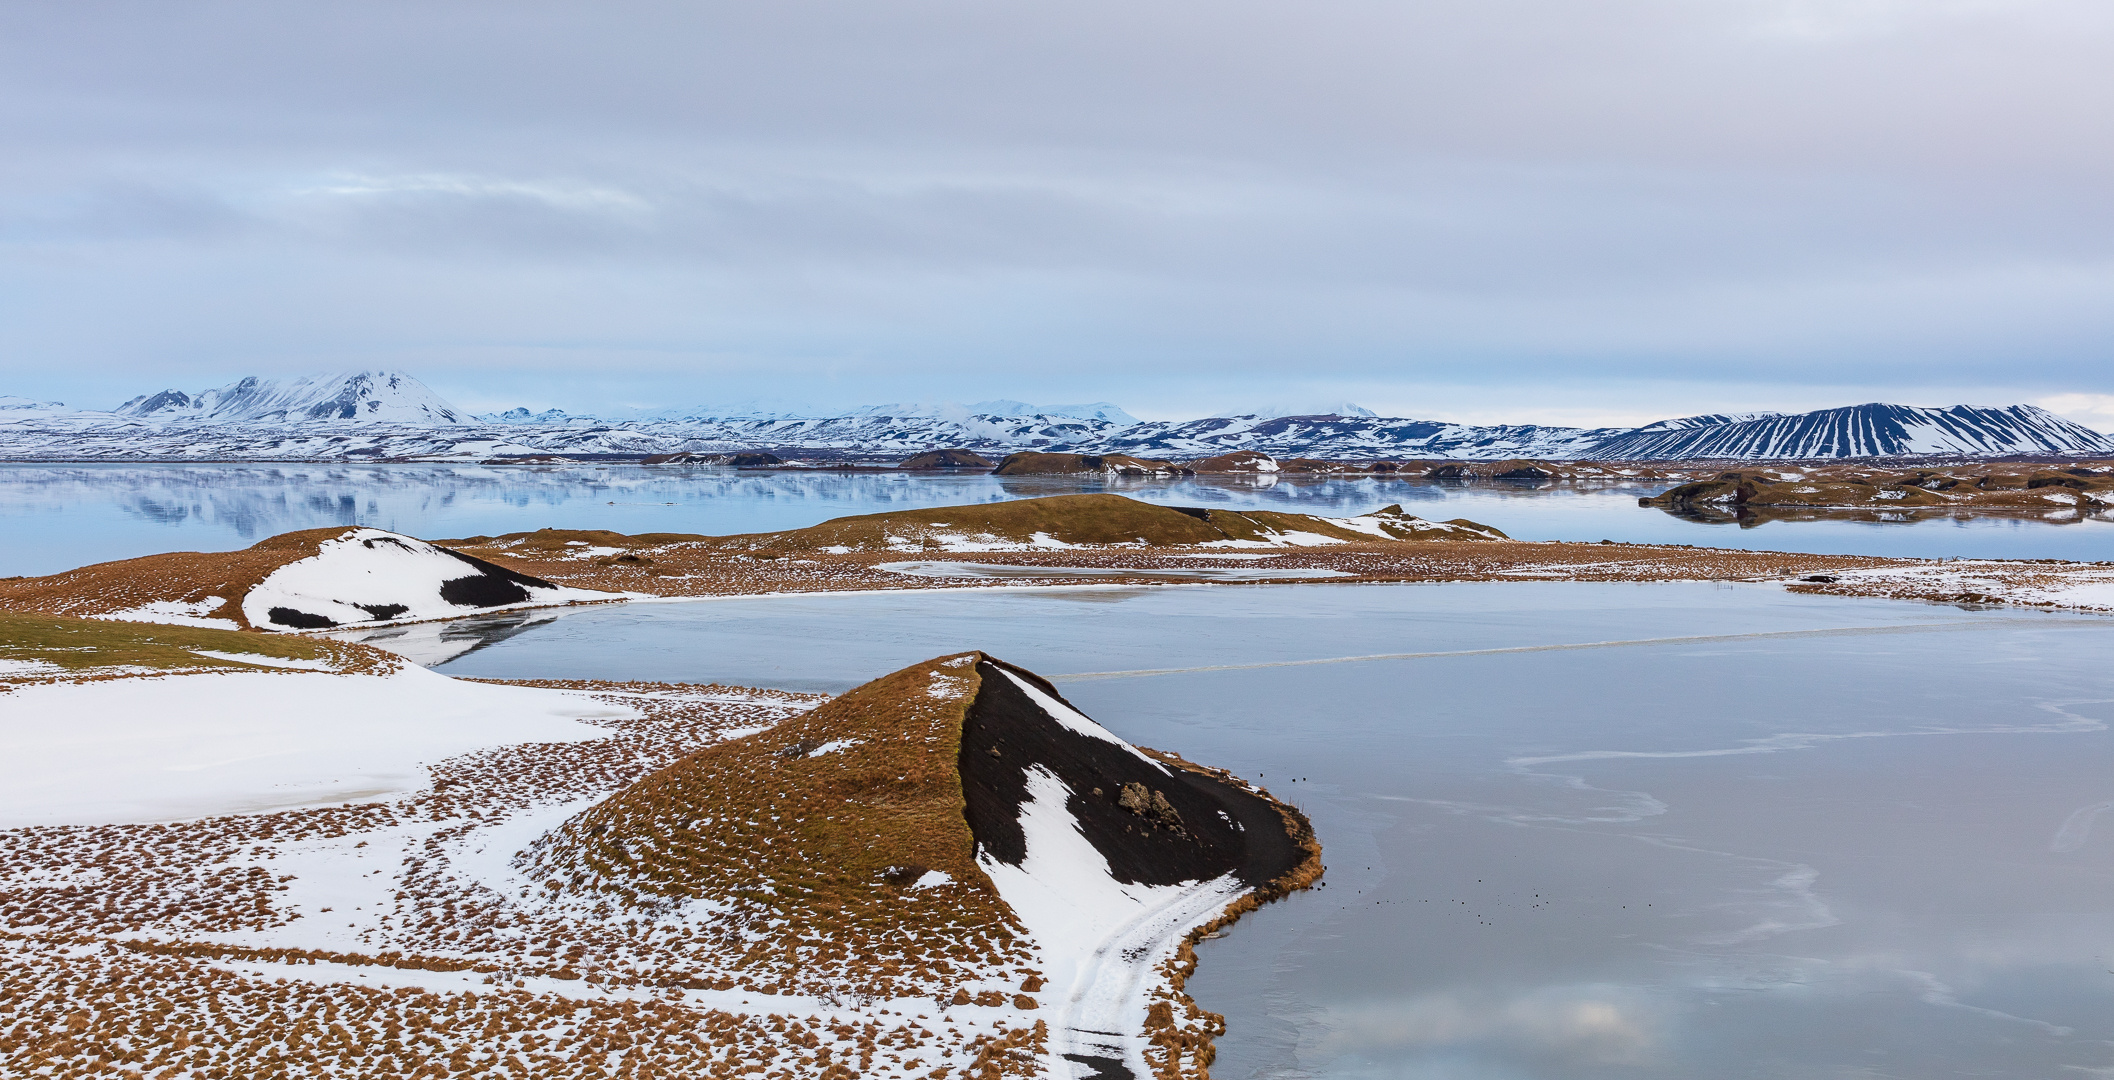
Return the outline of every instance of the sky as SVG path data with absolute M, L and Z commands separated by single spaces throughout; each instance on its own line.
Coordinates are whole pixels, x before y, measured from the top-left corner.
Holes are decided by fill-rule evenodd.
M 82 0 L 0 6 L 0 392 L 103 409 L 148 391 L 350 368 L 405 369 L 463 407 L 604 410 L 772 400 L 818 408 L 901 401 L 1115 402 L 1142 418 L 1175 418 L 1354 401 L 1384 414 L 1473 422 L 1625 424 L 1699 412 L 1808 409 L 1880 400 L 1920 405 L 2040 403 L 2105 431 L 2114 423 L 2114 8 L 2100 0 L 1310 0 L 743 2 Z

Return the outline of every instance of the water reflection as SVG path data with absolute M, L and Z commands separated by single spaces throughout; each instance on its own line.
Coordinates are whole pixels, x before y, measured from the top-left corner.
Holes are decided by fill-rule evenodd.
M 1715 506 L 1690 504 L 1677 507 L 1658 507 L 1661 512 L 1678 519 L 1704 525 L 1735 525 L 1746 530 L 1774 523 L 1808 523 L 1819 522 L 1885 524 L 1935 523 L 1951 522 L 1970 523 L 1978 519 L 2025 524 L 2076 525 L 2088 523 L 2114 524 L 2114 511 L 2093 511 L 2072 507 L 2037 510 L 1928 507 L 1896 509 L 1780 507 L 1744 505 Z
M 1193 993 L 1230 1019 L 1214 1076 L 1524 1078 L 2102 1076 L 2114 1063 L 2114 687 L 2105 673 L 2114 620 L 1975 612 L 1932 605 L 1792 596 L 1760 588 L 1508 583 L 1411 587 L 1301 586 L 1140 589 L 1087 606 L 1059 592 L 829 596 L 586 609 L 511 635 L 442 668 L 460 674 L 675 678 L 835 690 L 927 655 L 979 646 L 1054 676 L 1071 699 L 1124 735 L 1254 776 L 1310 813 L 1327 847 L 1328 885 L 1259 911 L 1204 947 Z M 1142 677 L 1062 678 L 1149 666 L 1168 673 Z
M 1635 505 L 1665 485 L 1614 483 L 1432 483 L 1380 477 L 1215 477 L 1175 479 L 753 471 L 706 467 L 382 465 L 17 465 L 0 465 L 0 518 L 10 542 L 0 549 L 0 574 L 49 573 L 90 562 L 172 550 L 229 550 L 284 531 L 328 526 L 369 525 L 436 539 L 557 527 L 640 532 L 739 533 L 802 527 L 834 516 L 1103 490 L 1159 503 L 1353 514 L 1397 503 L 1424 517 L 1483 520 L 1523 539 L 1612 540 L 1703 545 L 1732 541 L 1711 528 Z M 2055 531 L 2033 521 L 1942 519 L 1893 524 L 1831 520 L 1775 520 L 1737 536 L 1738 545 L 1786 550 L 1919 556 L 2100 558 L 2107 545 L 2104 520 Z

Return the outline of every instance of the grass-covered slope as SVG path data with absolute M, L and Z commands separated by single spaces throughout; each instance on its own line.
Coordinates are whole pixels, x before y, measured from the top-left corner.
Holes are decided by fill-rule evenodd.
M 1131 746 L 1075 710 L 1045 680 L 977 652 L 933 659 L 872 682 L 771 730 L 702 749 L 650 775 L 548 833 L 517 860 L 551 903 L 623 918 L 629 912 L 673 923 L 704 918 L 737 928 L 751 944 L 734 974 L 700 974 L 701 984 L 771 993 L 844 994 L 1011 1008 L 1039 1033 L 1027 1052 L 1136 1075 L 1177 1075 L 1209 1061 L 1208 1037 L 1217 1022 L 1180 997 L 1190 936 L 1242 905 L 1308 884 L 1319 872 L 1318 848 L 1303 817 L 1234 778 Z
M 622 560 L 629 548 L 681 545 L 691 550 L 775 557 L 792 555 L 1103 547 L 1277 546 L 1434 539 L 1503 539 L 1499 530 L 1464 520 L 1432 522 L 1406 514 L 1399 505 L 1350 519 L 1271 511 L 1162 506 L 1112 494 L 1079 494 L 843 517 L 803 529 L 719 537 L 654 534 L 632 537 L 612 533 L 551 530 L 459 542 L 529 556 L 596 551 L 595 558 Z
M 297 664 L 335 671 L 360 671 L 389 664 L 383 655 L 364 648 L 302 638 L 269 638 L 222 629 L 71 618 L 31 612 L 0 611 L 0 683 L 121 675 L 169 674 L 190 671 L 253 671 Z
M 320 543 L 347 532 L 342 527 L 296 531 L 271 537 L 248 548 L 231 552 L 177 552 L 90 565 L 55 575 L 0 580 L 0 606 L 80 616 L 137 615 L 143 621 L 170 622 L 179 620 L 226 630 L 245 627 L 240 601 L 251 589 L 282 566 L 315 555 Z
M 554 894 L 666 912 L 694 903 L 724 908 L 758 935 L 741 982 L 771 990 L 813 992 L 830 987 L 885 997 L 997 993 L 999 984 L 963 977 L 1001 967 L 1009 973 L 1004 989 L 1017 989 L 1031 959 L 1014 920 L 976 864 L 956 762 L 964 716 L 976 692 L 975 653 L 933 660 L 878 679 L 762 733 L 707 747 L 640 781 L 558 828 L 524 856 L 524 868 Z

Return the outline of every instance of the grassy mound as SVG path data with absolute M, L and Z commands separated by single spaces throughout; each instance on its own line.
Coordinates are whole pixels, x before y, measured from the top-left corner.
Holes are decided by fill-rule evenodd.
M 917 454 L 901 462 L 896 468 L 907 470 L 970 468 L 992 468 L 993 462 L 971 451 L 959 449 L 942 449 Z
M 724 905 L 760 935 L 744 981 L 767 988 L 799 986 L 816 977 L 884 996 L 940 992 L 962 966 L 1029 962 L 1018 924 L 976 863 L 957 762 L 964 719 L 979 686 L 973 653 L 928 661 L 878 679 L 765 732 L 698 750 L 565 823 L 523 857 L 528 868 L 554 894 L 605 898 L 650 909 L 671 909 L 688 900 Z
M 1421 522 L 1393 507 L 1380 513 L 1405 524 L 1399 535 L 1345 525 L 1370 519 L 1339 519 L 1272 511 L 1166 507 L 1111 494 L 1083 494 L 839 518 L 807 529 L 723 538 L 711 542 L 720 548 L 778 555 L 823 551 L 940 551 L 993 545 L 1174 547 L 1231 542 L 1274 543 L 1295 535 L 1341 543 L 1412 538 L 1408 522 Z M 1448 538 L 1474 539 L 1483 537 L 1447 528 Z M 1495 537 L 1503 534 L 1475 525 Z
M 66 615 L 91 615 L 134 608 L 153 603 L 204 604 L 217 596 L 219 605 L 199 608 L 197 615 L 248 625 L 241 611 L 241 598 L 280 566 L 315 555 L 320 544 L 348 532 L 344 526 L 282 533 L 235 552 L 178 552 L 97 564 L 45 577 L 0 579 L 0 608 L 51 612 Z

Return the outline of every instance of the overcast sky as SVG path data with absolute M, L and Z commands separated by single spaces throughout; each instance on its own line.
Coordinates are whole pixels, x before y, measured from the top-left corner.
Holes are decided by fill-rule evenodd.
M 2104 0 L 1640 0 L 753 2 L 77 2 L 0 7 L 0 392 L 105 408 L 142 391 L 342 368 L 400 367 L 470 408 L 692 405 L 763 397 L 820 406 L 923 400 L 1113 401 L 1146 418 L 1356 401 L 1387 414 L 1462 420 L 1621 423 L 1703 411 L 1816 408 L 1878 399 L 1919 404 L 2038 402 L 2114 430 L 2114 12 Z

